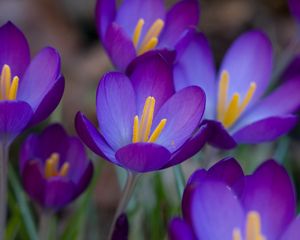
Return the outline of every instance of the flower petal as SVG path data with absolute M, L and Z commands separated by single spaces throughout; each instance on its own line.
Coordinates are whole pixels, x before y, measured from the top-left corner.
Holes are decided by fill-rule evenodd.
M 236 147 L 237 143 L 235 141 L 232 137 L 220 122 L 212 120 L 205 120 L 204 123 L 207 123 L 209 128 L 210 133 L 208 137 L 208 143 L 213 146 L 217 148 L 223 149 L 227 149 L 228 150 Z
M 289 6 L 290 11 L 292 14 L 297 20 L 298 21 L 300 21 L 300 10 L 299 1 L 297 0 L 289 0 L 287 1 Z
M 88 186 L 90 183 L 92 179 L 94 170 L 92 162 L 89 160 L 87 160 L 86 163 L 87 163 L 85 167 L 86 168 L 81 169 L 81 173 L 80 177 L 75 184 L 76 184 L 76 190 L 75 197 L 79 196 Z
M 165 148 L 159 145 L 150 143 L 137 143 L 133 144 L 130 144 L 120 149 L 116 153 L 116 158 L 123 167 L 135 172 L 146 172 L 158 170 L 164 166 L 169 160 L 171 156 L 170 152 Z
M 206 181 L 196 187 L 190 199 L 190 210 L 189 216 L 191 217 L 190 221 L 194 231 L 198 239 L 213 240 L 217 240 L 232 239 L 232 233 L 234 228 L 238 228 L 242 229 L 244 221 L 244 211 L 237 197 L 231 189 L 223 183 L 214 181 Z
M 105 139 L 112 148 L 112 149 L 116 150 L 132 142 L 132 133 L 134 118 L 136 111 L 135 94 L 133 88 L 129 79 L 124 74 L 115 72 L 111 72 L 104 75 L 99 84 L 97 91 L 96 103 L 97 115 L 100 130 Z
M 300 216 L 296 217 L 298 218 L 295 218 L 285 231 L 281 237 L 280 240 L 294 240 L 298 238 L 299 238 L 300 221 Z
M 0 27 L 0 70 L 4 66 L 2 65 L 7 64 L 10 66 L 13 76 L 17 76 L 22 77 L 30 61 L 30 52 L 28 43 L 24 35 L 15 25 L 10 22 L 8 22 Z
M 28 124 L 32 117 L 33 112 L 32 111 L 31 107 L 25 102 L 19 101 L 1 101 L 0 104 L 0 141 L 5 144 L 9 145 L 25 128 Z
M 40 122 L 49 116 L 55 109 L 58 105 L 63 95 L 65 85 L 65 81 L 63 76 L 60 76 L 55 82 L 53 86 L 43 97 L 43 98 L 37 108 L 29 125 L 33 125 L 39 122 Z
M 143 18 L 145 22 L 143 29 L 143 33 L 141 35 L 141 40 L 152 24 L 159 18 L 164 20 L 165 14 L 164 4 L 162 0 L 142 0 L 144 1 L 136 0 L 124 0 L 118 11 L 116 18 L 116 22 L 121 26 L 126 33 L 128 37 L 132 37 L 136 26 L 139 19 Z
M 216 102 L 215 104 L 216 94 L 216 72 L 212 53 L 206 38 L 202 33 L 197 33 L 195 29 L 190 29 L 185 35 L 178 43 L 176 46 L 176 50 L 178 55 L 176 64 L 174 67 L 174 79 L 175 87 L 177 91 L 188 86 L 194 85 L 202 88 L 205 92 L 206 96 L 209 101 L 207 101 L 206 106 L 205 117 L 210 119 L 214 117 Z
M 55 49 L 47 47 L 41 50 L 39 54 L 33 59 L 26 71 L 24 75 L 23 79 L 21 79 L 20 84 L 17 95 L 17 99 L 20 100 L 25 101 L 30 104 L 30 105 L 35 113 L 43 101 L 50 101 L 45 99 L 60 78 L 60 57 L 58 53 Z M 42 111 L 46 112 L 46 110 L 38 110 Z M 56 94 L 61 94 L 60 92 Z
M 115 0 L 97 0 L 96 7 L 96 24 L 98 33 L 102 40 L 103 40 L 104 37 L 108 26 L 109 26 L 110 23 L 114 21 L 116 14 L 116 4 Z
M 272 48 L 271 43 L 267 37 L 261 31 L 250 31 L 240 36 L 240 37 L 236 40 L 228 51 L 224 59 L 220 69 L 220 75 L 223 70 L 228 70 L 230 77 L 230 85 L 228 91 L 228 97 L 230 98 L 236 91 L 242 96 L 244 96 L 249 88 L 251 82 L 255 82 L 257 86 L 255 93 L 249 105 L 249 106 L 256 102 L 256 101 L 265 91 L 269 84 L 272 68 Z
M 297 116 L 289 115 L 282 115 L 284 116 L 270 117 L 265 119 L 259 120 L 244 127 L 233 133 L 234 140 L 240 144 L 254 144 L 263 142 L 272 141 L 283 135 L 287 133 L 297 124 L 298 120 Z
M 188 224 L 182 219 L 178 218 L 173 218 L 170 223 L 168 228 L 169 236 L 169 240 L 195 240 L 192 230 Z
M 198 0 L 182 0 L 175 4 L 168 12 L 166 16 L 165 27 L 159 39 L 159 47 L 166 47 L 173 48 L 184 32 L 186 30 L 190 27 L 199 25 L 198 24 L 200 12 L 199 14 L 199 5 Z
M 155 51 L 150 53 L 143 55 L 134 60 L 135 61 L 131 64 L 127 73 L 131 80 L 136 94 L 138 115 L 141 115 L 147 97 L 152 96 L 155 98 L 155 114 L 165 101 L 174 93 L 173 78 L 172 67 L 169 61 L 172 58 L 168 55 L 172 53 L 161 54 L 163 53 L 160 51 Z
M 296 210 L 296 202 L 294 189 L 290 178 L 284 168 L 274 161 L 272 160 L 264 162 L 252 175 L 245 179 L 244 191 L 241 200 L 246 210 L 250 211 L 254 210 L 260 212 L 262 231 L 269 239 L 276 239 L 283 231 L 292 220 L 294 218 Z
M 291 79 L 300 75 L 300 55 L 296 55 L 289 64 L 286 68 L 283 74 L 282 73 L 282 77 L 284 80 L 288 80 Z M 295 0 L 297 1 L 299 0 Z
M 121 71 L 125 71 L 125 70 L 127 66 L 136 56 L 136 51 L 133 44 L 131 39 L 128 38 L 121 27 L 116 23 L 112 22 L 108 27 L 103 41 L 103 43 L 109 56 L 114 65 Z
M 196 154 L 203 147 L 206 142 L 208 131 L 207 125 L 201 125 L 200 127 L 194 135 L 183 144 L 181 148 L 176 151 L 171 158 L 171 161 L 165 166 L 167 167 L 179 164 L 185 160 L 186 160 L 190 158 Z
M 75 122 L 75 127 L 78 134 L 83 142 L 94 152 L 100 156 L 116 164 L 115 153 L 107 143 L 103 137 L 88 119 L 80 112 L 79 111 L 76 115 Z
M 191 86 L 183 89 L 178 92 L 171 97 L 161 108 L 155 117 L 153 127 L 154 129 L 163 118 L 167 119 L 167 122 L 161 134 L 155 142 L 166 147 L 169 151 L 173 153 L 183 145 L 192 135 L 192 134 L 196 129 L 200 122 L 204 112 L 205 106 L 205 95 L 204 91 L 200 88 L 195 86 Z

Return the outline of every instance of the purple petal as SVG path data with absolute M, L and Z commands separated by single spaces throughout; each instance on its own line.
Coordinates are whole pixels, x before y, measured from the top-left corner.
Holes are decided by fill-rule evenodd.
M 105 139 L 112 148 L 112 149 L 116 150 L 132 142 L 132 133 L 134 118 L 136 111 L 135 94 L 133 88 L 129 79 L 124 74 L 115 72 L 111 72 L 104 75 L 99 84 L 97 92 L 96 101 L 97 116 L 99 124 L 99 128 L 101 132 Z
M 96 24 L 98 33 L 102 40 L 103 40 L 104 37 L 108 26 L 109 26 L 110 23 L 114 21 L 116 14 L 116 4 L 115 0 L 97 0 L 96 7 Z
M 40 204 L 43 204 L 45 191 L 46 182 L 43 175 L 42 174 L 40 164 L 39 162 L 31 159 L 31 161 L 29 161 L 25 164 L 24 169 L 21 175 L 24 188 L 29 196 Z
M 165 148 L 159 145 L 150 143 L 136 143 L 134 144 L 130 144 L 120 149 L 116 153 L 116 158 L 120 163 L 123 167 L 135 172 L 146 172 L 158 170 L 164 166 L 170 159 L 171 155 L 169 151 Z
M 1 101 L 0 104 L 0 141 L 5 144 L 9 145 L 24 129 L 28 124 L 32 117 L 33 112 L 32 111 L 31 107 L 25 102 L 19 101 Z
M 135 28 L 139 19 L 143 18 L 145 22 L 141 36 L 141 40 L 152 24 L 159 18 L 164 20 L 165 14 L 164 4 L 162 0 L 142 0 L 144 1 L 136 0 L 124 0 L 118 11 L 116 18 L 116 22 L 121 26 L 126 33 L 129 38 L 132 38 Z
M 51 208 L 52 209 L 57 210 L 63 207 L 71 202 L 76 197 L 75 192 L 76 194 L 76 187 L 73 182 L 64 178 L 60 177 L 54 177 L 49 180 L 46 183 L 44 194 L 44 199 L 43 206 L 47 208 Z
M 285 231 L 281 237 L 280 240 L 297 240 L 295 239 L 299 238 L 300 221 L 300 216 L 296 217 L 298 218 L 295 218 Z
M 182 0 L 175 4 L 168 12 L 166 16 L 165 27 L 160 37 L 159 42 L 159 47 L 169 47 L 173 48 L 184 32 L 184 31 L 193 26 L 197 26 L 199 19 L 199 5 L 198 0 Z
M 24 170 L 25 166 L 27 162 L 33 160 L 35 157 L 33 149 L 36 149 L 37 144 L 38 146 L 39 139 L 37 135 L 33 134 L 30 134 L 22 144 L 20 149 L 21 149 L 19 153 L 19 166 L 21 174 Z
M 300 5 L 298 0 L 288 0 L 288 3 L 291 14 L 299 21 L 300 21 Z
M 176 46 L 176 50 L 178 54 L 177 62 L 174 68 L 174 79 L 175 87 L 177 91 L 185 87 L 193 85 L 202 87 L 205 92 L 207 99 L 209 99 L 206 104 L 206 110 L 205 114 L 206 118 L 213 118 L 215 112 L 216 84 L 215 80 L 216 78 L 216 72 L 212 53 L 208 43 L 205 37 L 202 33 L 198 33 L 193 29 L 188 32 L 185 35 L 178 43 Z
M 103 137 L 88 119 L 80 112 L 79 111 L 76 115 L 75 122 L 75 127 L 78 134 L 83 142 L 94 152 L 100 156 L 116 164 L 115 153 L 107 143 Z
M 239 201 L 233 191 L 223 183 L 214 181 L 205 181 L 193 190 L 195 191 L 190 200 L 190 206 L 189 208 L 193 229 L 198 239 L 213 240 L 217 240 L 232 239 L 232 233 L 234 228 L 238 228 L 242 229 L 244 221 L 244 212 Z
M 260 120 L 270 117 L 280 116 L 292 113 L 299 109 L 300 105 L 300 97 L 298 89 L 300 88 L 300 75 L 299 77 L 295 77 L 286 82 L 280 86 L 274 91 L 269 95 L 262 100 L 249 111 L 238 123 L 232 130 L 233 132 L 244 127 L 245 126 L 254 122 Z
M 240 144 L 254 144 L 263 142 L 272 141 L 283 135 L 287 133 L 297 124 L 298 120 L 297 116 L 289 115 L 283 115 L 285 116 L 271 117 L 261 120 L 259 120 L 244 127 L 233 134 L 234 140 Z
M 130 40 L 123 31 L 123 29 L 117 24 L 113 22 L 108 27 L 103 41 L 104 47 L 105 47 L 110 58 L 113 63 L 119 70 L 124 71 L 129 63 L 136 57 L 136 51 L 133 44 L 131 38 Z
M 17 95 L 17 99 L 25 101 L 30 104 L 30 105 L 35 113 L 43 101 L 50 101 L 45 99 L 49 93 L 60 79 L 59 77 L 60 73 L 60 57 L 56 50 L 52 48 L 44 48 L 32 61 L 26 71 L 24 75 L 23 79 L 21 79 L 19 89 Z M 45 113 L 48 110 L 38 110 Z M 60 92 L 56 94 L 61 94 Z
M 79 196 L 83 191 L 87 188 L 91 181 L 93 176 L 93 172 L 94 170 L 92 162 L 88 160 L 87 162 L 87 166 L 85 168 L 81 169 L 81 175 L 79 180 L 75 183 L 76 185 L 76 190 L 75 197 Z
M 130 67 L 130 71 L 127 72 L 131 80 L 136 94 L 138 115 L 141 115 L 147 97 L 152 96 L 155 98 L 155 112 L 157 112 L 164 102 L 174 93 L 173 78 L 172 67 L 168 61 L 166 60 L 164 54 L 163 57 L 160 51 L 156 51 L 139 57 L 138 57 Z
M 22 77 L 30 61 L 30 52 L 28 43 L 25 37 L 21 31 L 13 24 L 10 22 L 8 22 L 0 27 L 0 69 L 2 69 L 3 65 L 6 64 L 10 66 L 13 76 L 17 76 Z
M 251 31 L 242 35 L 236 40 L 228 51 L 222 63 L 220 74 L 224 70 L 228 70 L 230 77 L 230 84 L 228 92 L 229 99 L 236 91 L 242 96 L 244 96 L 249 88 L 251 82 L 255 82 L 257 86 L 255 93 L 251 101 L 249 106 L 256 102 L 256 101 L 265 91 L 269 84 L 272 67 L 272 48 L 271 43 L 267 37 L 261 31 Z
M 127 216 L 125 213 L 122 213 L 118 218 L 116 222 L 114 230 L 112 236 L 111 240 L 128 240 L 129 230 L 129 224 Z
M 208 138 L 208 143 L 213 146 L 217 148 L 223 149 L 227 149 L 228 150 L 236 147 L 237 143 L 235 141 L 232 137 L 220 122 L 212 120 L 205 120 L 204 123 L 207 123 L 209 128 L 209 133 L 210 131 Z
M 169 236 L 169 240 L 195 240 L 192 230 L 188 224 L 183 220 L 179 218 L 175 218 L 171 220 L 171 221 L 168 228 Z
M 63 76 L 60 76 L 56 81 L 53 86 L 43 97 L 43 98 L 38 106 L 30 123 L 30 125 L 33 125 L 39 122 L 40 122 L 49 116 L 55 109 L 59 103 L 63 95 L 65 85 L 65 81 Z
M 298 56 L 295 56 L 286 68 L 283 74 L 282 73 L 282 77 L 284 80 L 288 80 L 293 78 L 296 77 L 300 76 L 300 55 L 296 55 Z M 300 7 L 299 9 L 299 14 L 300 12 Z M 295 0 L 297 1 L 299 0 Z
M 276 239 L 279 235 L 294 218 L 296 210 L 296 202 L 294 189 L 291 181 L 285 169 L 274 161 L 271 160 L 264 163 L 256 170 L 254 174 L 246 178 L 245 186 L 241 200 L 247 211 L 251 211 L 254 210 L 260 213 L 262 225 L 262 232 L 270 239 Z
M 183 144 L 181 148 L 176 151 L 171 158 L 172 160 L 168 163 L 166 167 L 172 166 L 178 164 L 179 164 L 185 160 L 190 158 L 200 151 L 206 142 L 208 131 L 207 125 L 201 125 L 200 127 L 194 135 Z
M 192 134 L 196 129 L 200 122 L 204 112 L 205 106 L 205 95 L 204 91 L 200 88 L 195 86 L 191 86 L 183 89 L 178 92 L 171 97 L 161 108 L 155 117 L 152 131 L 159 123 L 162 119 L 166 118 L 167 122 L 161 134 L 155 142 L 164 146 L 172 153 L 181 147 L 192 135 Z

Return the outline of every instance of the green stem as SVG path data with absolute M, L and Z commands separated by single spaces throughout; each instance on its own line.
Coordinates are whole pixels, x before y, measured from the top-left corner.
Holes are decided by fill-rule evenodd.
M 39 239 L 42 240 L 49 240 L 51 226 L 53 214 L 53 212 L 44 210 L 42 210 L 40 215 L 39 226 Z
M 8 158 L 9 146 L 5 145 L 6 144 L 0 144 L 0 198 L 1 196 L 0 203 L 0 239 L 4 239 L 5 233 L 6 220 L 7 208 L 6 209 L 7 201 L 7 170 Z
M 110 240 L 112 237 L 115 226 L 116 223 L 118 218 L 125 210 L 131 197 L 135 187 L 137 180 L 139 176 L 137 173 L 135 173 L 128 171 L 127 180 L 120 200 L 116 211 L 111 225 L 108 237 L 108 240 Z
M 177 191 L 179 196 L 179 199 L 181 199 L 183 194 L 186 181 L 185 178 L 183 170 L 181 165 L 176 165 L 178 166 L 174 166 L 173 168 L 176 184 Z

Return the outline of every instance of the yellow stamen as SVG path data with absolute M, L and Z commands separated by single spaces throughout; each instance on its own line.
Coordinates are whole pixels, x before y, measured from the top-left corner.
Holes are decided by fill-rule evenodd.
M 239 99 L 240 97 L 238 93 L 234 93 L 234 94 L 230 103 L 225 114 L 224 118 L 223 123 L 226 128 L 230 127 L 236 120 L 238 116 L 239 104 Z
M 239 229 L 237 228 L 236 227 L 233 231 L 233 236 L 232 240 L 242 240 L 241 233 Z
M 134 31 L 133 38 L 133 43 L 135 47 L 136 48 L 137 48 L 139 41 L 142 30 L 145 22 L 144 23 L 144 19 L 139 19 Z
M 59 155 L 56 153 L 52 153 L 50 157 L 46 160 L 45 171 L 45 177 L 48 178 L 49 178 L 56 175 L 57 170 L 59 161 Z
M 132 141 L 133 143 L 140 142 L 155 142 L 161 133 L 166 123 L 166 119 L 162 119 L 149 138 L 153 122 L 154 113 L 155 107 L 155 98 L 150 96 L 146 99 L 144 106 L 141 118 L 141 121 L 139 121 L 139 117 L 137 116 L 134 117 L 133 128 Z
M 155 48 L 156 47 L 158 43 L 158 39 L 155 37 L 151 38 L 147 43 L 148 44 L 143 45 L 138 51 L 138 55 L 140 55 Z
M 229 83 L 229 74 L 227 71 L 223 71 L 221 75 L 221 78 L 219 82 L 219 86 L 218 101 L 217 109 L 218 119 L 221 121 L 223 121 L 225 115 L 226 107 L 227 95 Z
M 9 90 L 8 96 L 8 100 L 15 100 L 17 95 L 17 92 L 19 84 L 19 79 L 16 75 L 16 77 L 14 77 Z
M 167 121 L 167 119 L 162 119 L 156 128 L 153 132 L 148 141 L 149 142 L 155 142 L 161 133 L 165 126 Z
M 70 164 L 66 162 L 62 165 L 62 166 L 60 170 L 58 175 L 61 176 L 66 176 L 68 173 L 70 166 Z
M 221 78 L 219 82 L 218 98 L 217 109 L 217 119 L 223 123 L 223 124 L 226 128 L 230 128 L 239 118 L 249 104 L 255 92 L 256 88 L 256 83 L 252 82 L 251 83 L 249 88 L 244 98 L 240 105 L 240 97 L 239 93 L 234 93 L 231 100 L 230 101 L 228 105 L 227 103 L 229 83 L 229 74 L 227 71 L 223 71 L 221 75 Z
M 148 31 L 145 37 L 144 38 L 142 43 L 141 46 L 142 47 L 148 43 L 153 37 L 158 37 L 164 26 L 164 21 L 161 19 L 157 19 L 152 25 Z

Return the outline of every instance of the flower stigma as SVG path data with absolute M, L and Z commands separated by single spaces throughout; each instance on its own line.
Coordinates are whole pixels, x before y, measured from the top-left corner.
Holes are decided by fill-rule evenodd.
M 148 51 L 153 49 L 157 46 L 158 42 L 158 37 L 160 34 L 164 26 L 164 21 L 161 19 L 157 19 L 151 26 L 143 39 L 140 44 L 140 39 L 143 28 L 143 27 L 145 23 L 144 19 L 140 18 L 137 23 L 134 32 L 132 39 L 134 45 L 137 50 L 138 55 L 140 55 Z
M 242 238 L 241 230 L 238 228 L 234 228 L 232 235 L 232 240 L 267 240 L 265 236 L 262 234 L 261 229 L 261 222 L 260 215 L 258 212 L 254 211 L 250 211 L 247 215 L 245 233 L 245 238 Z
M 256 84 L 255 82 L 251 82 L 249 87 L 244 98 L 240 104 L 240 94 L 236 92 L 233 95 L 229 103 L 227 102 L 228 96 L 228 90 L 230 82 L 229 81 L 229 74 L 228 72 L 224 70 L 221 75 L 221 78 L 219 82 L 218 100 L 217 107 L 217 118 L 226 128 L 230 128 L 239 118 L 249 104 L 255 92 L 256 88 Z
M 60 157 L 58 153 L 52 153 L 45 163 L 45 167 L 44 172 L 46 179 L 48 179 L 52 177 L 60 176 L 63 177 L 67 175 L 69 171 L 70 166 L 69 163 L 65 162 L 60 168 L 59 170 L 58 166 L 59 168 L 59 163 Z
M 140 120 L 137 114 L 134 118 L 133 129 L 132 143 L 141 142 L 155 142 L 160 135 L 166 125 L 167 119 L 162 119 L 154 130 L 150 136 L 150 134 L 153 120 L 155 105 L 155 98 L 151 96 L 148 96 L 146 100 L 144 106 L 141 118 Z
M 12 79 L 11 73 L 11 69 L 8 64 L 4 64 L 2 68 L 1 74 L 0 77 L 0 100 L 14 100 L 16 99 L 19 83 L 19 78 L 18 76 L 14 76 Z

